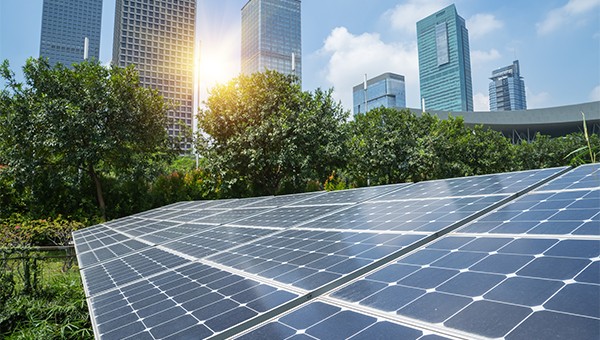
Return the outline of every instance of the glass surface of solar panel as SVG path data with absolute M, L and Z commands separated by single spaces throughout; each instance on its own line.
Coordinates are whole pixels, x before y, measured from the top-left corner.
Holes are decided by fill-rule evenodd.
M 320 289 L 334 289 L 334 293 L 296 310 L 320 303 L 338 309 L 320 321 L 303 328 L 279 321 L 263 325 L 292 335 L 325 337 L 342 334 L 346 337 L 363 338 L 386 334 L 406 334 L 406 338 L 434 338 L 438 334 L 479 333 L 461 328 L 460 313 L 466 310 L 478 312 L 482 302 L 522 308 L 520 304 L 494 300 L 484 296 L 509 278 L 520 277 L 548 282 L 561 281 L 578 285 L 544 302 L 543 310 L 536 304 L 534 312 L 547 312 L 589 317 L 591 310 L 564 303 L 581 292 L 593 297 L 594 276 L 600 269 L 594 259 L 564 256 L 573 247 L 579 249 L 579 256 L 595 254 L 595 245 L 590 243 L 572 244 L 568 242 L 557 248 L 546 237 L 531 245 L 521 245 L 514 235 L 488 237 L 476 243 L 477 236 L 453 237 L 445 250 L 438 242 L 436 248 L 423 248 L 377 271 L 374 266 L 397 258 L 438 233 L 460 224 L 563 169 L 551 169 L 442 181 L 430 185 L 422 183 L 356 190 L 347 192 L 323 192 L 270 197 L 195 203 L 182 202 L 136 216 L 109 222 L 74 235 L 78 256 L 87 254 L 81 272 L 97 336 L 104 339 L 125 338 L 208 337 L 221 334 L 231 336 L 272 316 L 285 311 L 282 307 L 304 294 L 303 301 Z M 546 267 L 560 267 L 565 263 L 581 267 L 580 273 L 561 269 L 543 278 Z M 402 323 L 403 319 L 426 323 L 435 321 L 436 327 L 426 329 Z M 472 287 L 483 295 L 474 296 L 462 288 L 463 282 L 474 282 Z M 479 273 L 464 269 L 482 263 Z M 519 319 L 541 325 L 537 317 Z M 334 288 L 365 274 L 339 290 Z M 395 311 L 383 318 L 374 316 L 388 311 Z M 405 298 L 405 304 L 398 307 L 400 297 Z M 521 315 L 517 311 L 510 316 L 516 319 Z M 339 328 L 348 319 L 351 325 Z M 384 299 L 368 299 L 377 294 Z M 527 253 L 538 249 L 543 252 L 532 254 Z M 359 285 L 358 295 L 351 292 Z M 430 330 L 442 327 L 441 333 Z M 148 247 L 135 248 L 139 243 Z M 431 303 L 438 306 L 429 310 Z
M 241 336 L 239 340 L 288 339 L 293 339 L 305 337 L 312 339 L 351 339 L 355 340 L 362 339 L 366 340 L 379 339 L 433 339 L 431 332 L 411 326 L 403 325 L 347 308 L 337 306 L 320 301 L 314 301 L 271 322 Z M 434 339 L 446 339 L 445 337 L 438 336 Z
M 198 339 L 212 336 L 288 302 L 297 297 L 296 293 L 290 292 L 231 273 L 198 263 L 192 263 L 165 271 L 150 277 L 146 276 L 135 282 L 91 297 L 90 302 L 100 339 L 136 339 L 191 338 Z
M 527 234 L 550 235 L 579 235 L 600 236 L 600 189 L 592 190 L 585 189 L 573 191 L 559 191 L 553 192 L 547 191 L 530 193 L 498 209 L 470 224 L 460 229 L 460 232 L 467 233 Z
M 251 228 L 227 227 L 223 226 L 210 229 L 206 231 L 185 236 L 163 244 L 161 246 L 181 253 L 199 259 L 209 255 L 212 255 L 220 251 L 235 247 L 241 244 L 249 242 L 264 236 L 278 232 L 278 229 Z
M 243 226 L 272 227 L 287 228 L 302 224 L 339 209 L 339 206 L 311 206 L 307 207 L 283 207 L 276 209 L 267 211 L 261 214 L 252 216 L 239 220 L 232 224 Z
M 481 195 L 506 194 L 512 194 L 517 193 L 534 185 L 544 180 L 550 176 L 557 174 L 567 169 L 566 167 L 557 168 L 487 175 L 421 182 L 413 184 L 405 190 L 401 190 L 387 194 L 377 198 L 377 200 L 396 200 L 417 199 L 437 197 L 451 197 Z
M 208 216 L 198 219 L 197 222 L 204 223 L 225 224 L 234 222 L 240 220 L 256 215 L 267 212 L 270 208 L 250 208 L 246 209 L 237 209 L 224 211 L 212 210 L 219 213 L 215 214 L 209 215 Z M 206 210 L 203 212 L 207 212 L 210 210 Z
M 312 198 L 320 196 L 325 194 L 327 192 L 321 191 L 317 192 L 313 192 L 294 194 L 276 196 L 272 196 L 265 200 L 263 200 L 243 206 L 246 208 L 271 207 L 281 207 L 286 206 Z
M 600 257 L 600 240 L 571 240 L 526 238 L 464 237 L 446 236 L 420 250 L 368 275 L 362 279 L 332 293 L 331 297 L 372 309 L 431 324 L 441 324 L 452 330 L 493 338 L 508 337 L 532 333 L 525 327 L 552 327 L 556 336 L 576 333 L 572 325 L 561 322 L 552 325 L 549 320 L 570 320 L 575 325 L 588 325 L 583 332 L 598 337 L 600 329 L 600 276 L 592 283 L 589 278 L 598 271 Z
M 291 206 L 300 205 L 304 206 L 311 205 L 336 204 L 350 204 L 362 202 L 370 199 L 408 186 L 408 183 L 401 183 L 403 184 L 398 184 L 351 189 L 347 190 L 333 191 L 291 204 Z
M 568 173 L 553 180 L 541 187 L 540 190 L 562 190 L 588 188 L 596 188 L 600 187 L 600 164 L 596 163 L 597 164 L 590 164 L 579 166 Z
M 345 275 L 349 274 L 424 238 L 424 235 L 403 235 L 399 234 L 339 232 L 300 230 L 287 230 L 238 247 L 225 251 L 209 258 L 209 260 L 230 267 L 307 290 L 313 290 Z
M 410 231 L 430 232 L 441 230 L 457 222 L 485 209 L 494 204 L 506 198 L 505 196 L 497 196 L 481 197 L 475 196 L 473 197 L 464 197 L 437 199 L 416 200 L 397 202 L 367 202 L 355 205 L 349 208 L 302 225 L 303 228 L 331 229 Z

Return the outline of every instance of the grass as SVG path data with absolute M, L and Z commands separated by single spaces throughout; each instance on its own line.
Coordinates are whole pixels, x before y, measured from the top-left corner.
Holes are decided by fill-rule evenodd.
M 16 271 L 13 272 L 14 289 L 8 298 L 0 302 L 0 338 L 9 339 L 93 339 L 93 334 L 84 292 L 78 268 L 75 266 L 63 273 L 63 259 L 46 259 L 39 261 L 36 286 L 34 291 L 25 293 L 23 281 Z M 16 260 L 11 260 L 11 268 L 15 268 Z

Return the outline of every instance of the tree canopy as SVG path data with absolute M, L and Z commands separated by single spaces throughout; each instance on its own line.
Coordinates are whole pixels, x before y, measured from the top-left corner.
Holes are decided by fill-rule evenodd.
M 96 203 L 101 215 L 105 214 L 107 207 L 105 196 L 106 183 L 119 178 L 134 182 L 154 171 L 152 164 L 171 157 L 170 144 L 166 130 L 168 105 L 157 92 L 140 86 L 138 75 L 134 68 L 105 67 L 96 62 L 84 62 L 69 68 L 59 64 L 53 67 L 44 59 L 29 59 L 23 69 L 25 83 L 18 83 L 6 60 L 0 68 L 0 72 L 6 85 L 0 94 L 0 155 L 7 168 L 1 173 L 14 179 L 13 185 L 29 195 L 32 209 L 42 209 L 46 215 L 51 211 L 62 213 L 78 211 Z
M 323 181 L 337 167 L 343 165 L 343 136 L 340 132 L 347 116 L 339 104 L 334 101 L 329 91 L 302 92 L 295 76 L 285 75 L 272 71 L 247 75 L 242 75 L 223 85 L 213 88 L 206 103 L 206 108 L 199 113 L 198 125 L 200 131 L 198 148 L 211 170 L 221 178 L 224 190 L 228 190 L 235 196 L 261 195 L 304 190 L 310 180 Z

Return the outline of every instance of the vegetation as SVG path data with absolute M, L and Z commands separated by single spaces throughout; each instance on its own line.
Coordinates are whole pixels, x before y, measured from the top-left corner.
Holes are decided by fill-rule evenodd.
M 63 213 L 76 214 L 82 210 L 90 212 L 95 204 L 101 217 L 106 217 L 108 208 L 114 218 L 115 201 L 111 201 L 111 186 L 137 193 L 152 176 L 156 168 L 152 165 L 170 159 L 169 140 L 165 129 L 168 107 L 163 99 L 156 92 L 140 87 L 137 73 L 133 68 L 105 67 L 96 62 L 85 62 L 73 65 L 72 70 L 59 64 L 52 68 L 45 59 L 29 59 L 23 69 L 26 83 L 17 82 L 6 61 L 0 66 L 0 73 L 8 86 L 0 94 L 0 153 L 7 167 L 1 174 L 10 178 L 12 187 L 25 194 L 26 203 L 36 215 Z
M 44 60 L 29 60 L 24 68 L 25 83 L 18 83 L 5 61 L 0 68 L 0 73 L 6 84 L 0 95 L 0 338 L 88 338 L 93 336 L 79 276 L 71 260 L 42 260 L 50 254 L 35 247 L 69 244 L 72 230 L 178 201 L 257 196 L 316 190 L 338 190 L 353 187 L 474 175 L 595 162 L 600 150 L 599 134 L 577 133 L 559 138 L 537 135 L 533 141 L 513 144 L 499 133 L 479 126 L 467 127 L 459 116 L 443 120 L 427 114 L 418 116 L 407 110 L 377 108 L 348 121 L 348 114 L 333 99 L 330 91 L 302 92 L 296 78 L 272 72 L 241 76 L 214 88 L 198 118 L 200 130 L 196 146 L 201 155 L 197 167 L 195 157 L 188 155 L 176 157 L 178 141 L 169 139 L 166 132 L 168 104 L 155 92 L 140 87 L 137 74 L 133 68 L 105 67 L 93 62 L 84 62 L 69 69 L 59 65 L 51 68 Z
M 317 89 L 314 93 L 302 92 L 296 78 L 271 71 L 247 76 L 240 76 L 225 84 L 214 87 L 207 102 L 207 109 L 199 112 L 199 129 L 205 133 L 199 136 L 198 150 L 206 158 L 209 172 L 219 177 L 221 195 L 243 196 L 270 195 L 281 193 L 303 191 L 311 180 L 324 181 L 331 172 L 343 163 L 343 139 L 342 126 L 348 116 L 332 98 L 331 91 L 325 92 Z

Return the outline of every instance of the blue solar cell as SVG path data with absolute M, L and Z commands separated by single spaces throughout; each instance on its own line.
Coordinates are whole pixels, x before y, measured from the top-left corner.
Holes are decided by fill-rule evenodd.
M 531 313 L 531 309 L 523 307 L 487 301 L 476 301 L 471 304 L 444 323 L 444 325 L 452 328 L 482 336 L 493 338 L 499 338 L 504 336 L 509 332 Z
M 307 329 L 306 333 L 319 339 L 335 339 L 344 340 L 373 324 L 377 321 L 374 317 L 369 316 L 350 311 L 342 311 Z
M 438 323 L 446 320 L 471 302 L 471 299 L 454 295 L 434 292 L 435 293 L 426 294 L 397 311 L 398 314 L 431 323 Z
M 546 308 L 552 310 L 587 316 L 596 318 L 600 318 L 600 286 L 597 284 L 585 284 L 576 283 L 572 284 L 569 284 L 564 287 L 543 306 Z
M 471 267 L 470 270 L 477 271 L 492 273 L 507 274 L 514 273 L 533 260 L 535 258 L 532 256 L 519 255 L 501 254 L 494 254 L 485 258 L 481 261 Z
M 533 261 L 517 272 L 517 275 L 551 279 L 566 280 L 571 279 L 587 266 L 590 262 L 589 260 L 568 258 L 548 257 L 543 257 L 532 260 Z
M 548 311 L 540 311 L 534 313 L 508 335 L 507 339 L 596 339 L 600 338 L 600 321 L 596 319 Z
M 464 272 L 456 276 L 440 286 L 435 290 L 439 291 L 473 297 L 480 296 L 482 295 L 501 282 L 505 279 L 505 275 L 499 275 L 482 273 L 468 272 Z
M 407 304 L 421 296 L 425 293 L 425 290 L 395 285 L 387 287 L 376 293 L 371 295 L 360 301 L 360 304 L 369 307 L 389 312 L 398 310 Z
M 484 295 L 484 298 L 497 301 L 510 303 L 533 307 L 541 305 L 550 297 L 558 291 L 564 284 L 560 281 L 549 280 L 521 277 L 511 277 Z
M 380 339 L 402 339 L 406 340 L 415 339 L 419 339 L 423 333 L 422 331 L 386 321 L 378 322 L 353 336 L 349 339 L 357 340 L 361 339 L 365 340 Z

